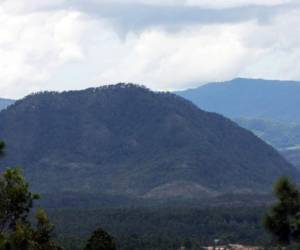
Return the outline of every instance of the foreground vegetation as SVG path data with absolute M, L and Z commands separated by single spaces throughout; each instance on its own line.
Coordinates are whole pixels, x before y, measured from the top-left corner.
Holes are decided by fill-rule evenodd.
M 300 190 L 287 178 L 281 177 L 276 184 L 274 190 L 278 201 L 266 212 L 266 206 L 244 206 L 218 207 L 198 206 L 194 207 L 189 204 L 179 206 L 167 207 L 163 206 L 132 208 L 78 209 L 48 209 L 49 217 L 42 208 L 33 209 L 34 202 L 39 199 L 39 195 L 30 192 L 29 186 L 18 168 L 9 168 L 0 174 L 0 250 L 53 250 L 70 249 L 75 250 L 79 249 L 90 250 L 124 250 L 141 249 L 145 250 L 176 249 L 183 247 L 190 250 L 199 249 L 206 245 L 213 245 L 217 240 L 218 244 L 225 245 L 236 242 L 248 245 L 258 245 L 267 249 L 272 249 L 277 246 L 287 249 L 299 249 L 300 237 Z M 3 156 L 4 143 L 0 143 L 0 156 Z M 263 226 L 271 233 L 271 238 L 264 230 Z M 54 225 L 50 220 L 58 226 L 54 234 Z M 115 237 L 114 239 L 110 234 L 111 232 Z M 100 226 L 106 228 L 101 230 Z M 90 235 L 95 228 L 97 229 Z
M 34 202 L 39 199 L 39 195 L 30 192 L 29 185 L 25 180 L 18 168 L 7 168 L 0 176 L 0 250 L 60 250 L 64 249 L 52 238 L 54 228 L 54 224 L 51 224 L 45 211 L 39 208 L 35 211 L 35 221 L 30 220 L 30 213 L 32 210 Z M 97 229 L 92 235 L 83 250 L 115 250 L 116 248 L 115 244 L 111 236 L 101 229 Z M 3 156 L 5 144 L 0 141 L 0 156 Z

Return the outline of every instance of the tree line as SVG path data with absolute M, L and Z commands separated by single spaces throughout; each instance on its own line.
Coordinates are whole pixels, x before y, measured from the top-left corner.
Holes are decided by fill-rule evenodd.
M 34 209 L 34 204 L 41 196 L 31 192 L 28 184 L 18 168 L 8 168 L 0 173 L 0 250 L 61 250 L 63 249 L 53 237 L 54 226 L 50 221 L 46 212 L 41 208 Z M 300 239 L 300 193 L 299 188 L 286 177 L 282 177 L 276 183 L 274 187 L 274 193 L 277 198 L 277 202 L 266 212 L 263 221 L 264 228 L 272 235 L 272 242 L 271 247 L 277 246 L 283 249 L 299 249 Z M 114 238 L 102 229 L 98 227 L 92 234 L 85 245 L 84 250 L 116 250 L 117 246 Z M 189 239 L 184 242 L 186 249 L 198 249 L 202 247 Z M 5 143 L 0 142 L 0 157 L 4 156 Z M 35 214 L 34 221 L 30 219 L 31 212 Z M 132 246 L 128 245 L 128 249 L 139 244 L 138 239 L 136 239 L 136 245 Z M 167 246 L 166 242 L 161 241 L 161 243 Z

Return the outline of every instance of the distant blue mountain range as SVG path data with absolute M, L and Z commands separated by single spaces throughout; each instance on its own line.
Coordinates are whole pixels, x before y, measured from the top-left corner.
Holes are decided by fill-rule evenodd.
M 300 169 L 300 82 L 286 81 L 280 81 L 238 78 L 231 81 L 218 83 L 210 83 L 193 89 L 177 92 L 177 94 L 191 101 L 201 108 L 208 111 L 219 113 L 234 120 L 241 126 L 251 131 L 277 149 L 292 163 Z
M 299 109 L 300 105 L 300 82 L 286 81 L 281 81 L 238 78 L 227 82 L 217 83 L 211 83 L 192 89 L 177 92 L 177 94 L 191 101 L 201 108 L 205 110 L 219 113 L 231 118 L 250 118 L 270 120 L 292 123 L 300 123 L 300 113 Z
M 14 103 L 15 101 L 10 99 L 6 99 L 0 98 L 0 111 L 10 105 Z

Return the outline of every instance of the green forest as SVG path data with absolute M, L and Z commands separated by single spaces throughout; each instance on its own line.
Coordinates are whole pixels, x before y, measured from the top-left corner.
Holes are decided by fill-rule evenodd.
M 199 249 L 203 246 L 212 244 L 217 237 L 224 244 L 232 242 L 238 242 L 247 244 L 254 243 L 261 245 L 268 244 L 268 238 L 261 225 L 261 220 L 265 207 L 209 207 L 201 206 L 203 208 L 180 205 L 169 207 L 160 206 L 150 207 L 107 208 L 101 209 L 61 209 L 47 209 L 48 215 L 43 209 L 34 207 L 35 202 L 41 198 L 38 194 L 32 193 L 28 184 L 18 168 L 9 168 L 2 173 L 0 179 L 0 249 L 20 249 L 24 250 L 51 249 L 107 249 L 176 249 L 184 245 L 187 249 Z M 0 150 L 1 156 L 5 155 L 4 150 L 4 143 L 0 143 Z

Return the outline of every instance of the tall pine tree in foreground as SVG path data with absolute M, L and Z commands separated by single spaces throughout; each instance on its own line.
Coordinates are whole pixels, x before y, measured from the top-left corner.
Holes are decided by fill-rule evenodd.
M 297 186 L 292 183 L 289 179 L 285 177 L 281 177 L 276 183 L 274 187 L 274 194 L 278 200 L 270 209 L 267 213 L 264 218 L 264 225 L 267 230 L 271 233 L 274 239 L 279 246 L 289 246 L 292 244 L 300 244 L 300 192 Z
M 28 184 L 18 168 L 10 168 L 0 173 L 0 250 L 61 250 L 62 248 L 56 244 L 52 237 L 51 238 L 54 229 L 54 225 L 50 223 L 47 214 L 41 209 L 37 209 L 35 216 L 37 226 L 33 227 L 29 219 L 29 215 L 35 200 L 39 199 L 39 195 L 30 192 Z M 116 250 L 116 247 L 113 238 L 107 233 L 101 229 L 97 229 L 92 235 L 87 243 L 86 250 Z M 4 152 L 5 144 L 0 141 L 0 156 L 3 156 Z
M 54 227 L 49 221 L 46 214 L 43 210 L 38 209 L 35 217 L 37 221 L 36 227 L 33 227 L 29 219 L 29 214 L 33 206 L 33 202 L 39 198 L 39 196 L 30 192 L 28 183 L 26 182 L 19 169 L 15 168 L 11 168 L 6 170 L 0 174 L 0 250 L 57 250 L 61 249 L 52 239 L 51 237 Z M 4 147 L 4 143 L 0 143 L 0 154 L 3 154 Z

